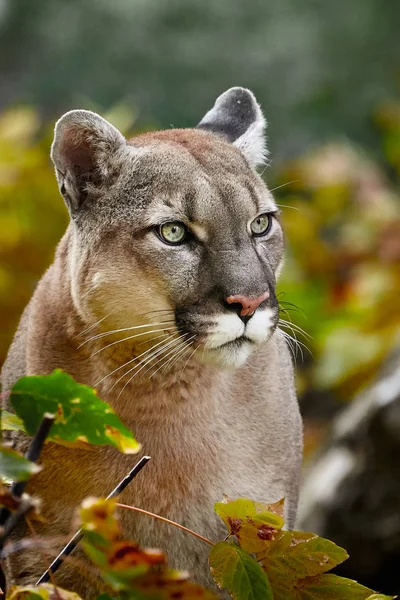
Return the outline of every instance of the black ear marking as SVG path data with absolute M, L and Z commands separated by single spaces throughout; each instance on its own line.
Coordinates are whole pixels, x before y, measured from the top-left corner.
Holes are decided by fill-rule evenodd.
M 228 90 L 217 98 L 213 108 L 208 111 L 197 127 L 206 131 L 223 136 L 241 150 L 250 162 L 251 166 L 255 167 L 264 162 L 266 154 L 264 130 L 266 126 L 266 121 L 252 91 L 245 88 L 235 87 Z
M 197 127 L 216 133 L 220 133 L 226 136 L 229 141 L 233 143 L 236 139 L 245 133 L 249 127 L 257 118 L 257 113 L 255 109 L 254 102 L 248 91 L 242 88 L 233 88 L 218 98 L 214 107 L 203 119 Z M 208 114 L 212 119 L 207 119 Z

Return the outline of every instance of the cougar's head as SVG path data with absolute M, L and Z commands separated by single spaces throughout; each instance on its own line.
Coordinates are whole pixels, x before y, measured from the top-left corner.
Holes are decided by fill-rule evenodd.
M 110 331 L 120 339 L 128 338 L 139 346 L 146 341 L 155 352 L 149 351 L 148 357 L 153 356 L 186 360 L 192 350 L 199 359 L 233 367 L 242 365 L 260 344 L 266 343 L 277 325 L 278 307 L 275 292 L 276 280 L 282 263 L 283 237 L 273 197 L 255 169 L 265 158 L 265 120 L 252 92 L 242 88 L 232 88 L 220 96 L 196 128 L 148 133 L 128 140 L 108 122 L 95 113 L 79 110 L 69 112 L 58 121 L 51 153 L 60 189 L 71 214 L 69 263 L 72 294 L 76 308 L 89 326 L 96 324 L 109 344 Z

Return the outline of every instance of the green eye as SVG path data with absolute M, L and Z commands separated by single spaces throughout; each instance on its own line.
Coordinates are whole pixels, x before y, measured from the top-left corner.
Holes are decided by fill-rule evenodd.
M 184 224 L 179 222 L 169 222 L 163 224 L 158 227 L 158 233 L 160 238 L 165 242 L 169 244 L 176 245 L 182 243 L 185 239 L 187 234 L 187 230 Z
M 262 214 L 252 221 L 250 225 L 251 231 L 256 236 L 266 235 L 264 234 L 268 233 L 272 225 L 272 216 L 269 214 Z

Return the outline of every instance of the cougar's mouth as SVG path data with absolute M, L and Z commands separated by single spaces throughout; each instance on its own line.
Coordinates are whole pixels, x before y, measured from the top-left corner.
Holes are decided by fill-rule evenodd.
M 240 347 L 244 344 L 242 343 L 248 342 L 251 344 L 255 344 L 255 342 L 249 338 L 244 335 L 238 337 L 233 340 L 224 343 L 219 346 L 212 348 L 216 350 L 223 348 L 229 348 Z

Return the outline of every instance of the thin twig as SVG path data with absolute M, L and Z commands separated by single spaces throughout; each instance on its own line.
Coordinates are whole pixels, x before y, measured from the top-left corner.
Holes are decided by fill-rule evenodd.
M 36 462 L 39 457 L 45 441 L 52 425 L 54 423 L 55 415 L 49 413 L 45 413 L 36 433 L 31 442 L 27 452 L 26 452 L 25 457 L 32 462 Z M 21 497 L 27 484 L 27 481 L 17 481 L 12 484 L 11 490 L 11 494 L 17 498 Z M 0 512 L 0 525 L 4 525 L 6 521 L 10 516 L 10 510 L 4 507 Z
M 31 498 L 28 496 L 23 498 L 18 508 L 7 520 L 0 534 L 0 552 L 2 549 L 4 544 L 8 537 L 16 527 L 21 519 L 31 510 L 34 505 Z
M 81 527 L 75 534 L 54 560 L 46 571 L 39 579 L 36 583 L 36 585 L 49 581 L 50 575 L 56 572 L 61 565 L 66 556 L 68 556 L 73 551 L 84 535 L 84 532 Z M 107 500 L 120 494 L 149 461 L 151 457 L 147 456 L 143 456 L 140 460 L 129 473 L 112 491 L 107 497 Z
M 214 546 L 213 542 L 194 531 L 180 524 L 161 516 L 143 509 L 138 508 L 133 506 L 117 503 L 117 507 L 127 509 L 143 514 L 150 516 L 166 523 L 174 526 L 194 536 L 212 546 Z

